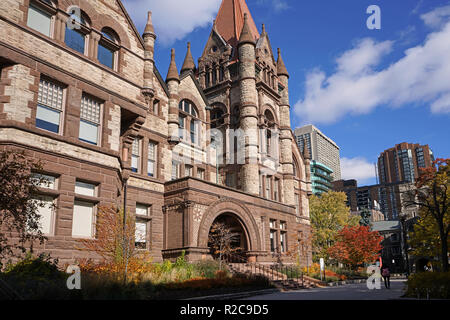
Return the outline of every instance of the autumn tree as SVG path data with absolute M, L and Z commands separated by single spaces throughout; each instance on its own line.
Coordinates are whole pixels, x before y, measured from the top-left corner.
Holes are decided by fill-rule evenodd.
M 405 192 L 405 202 L 406 206 L 419 206 L 421 216 L 424 220 L 432 217 L 436 224 L 439 237 L 440 249 L 440 257 L 442 265 L 442 270 L 445 272 L 449 271 L 448 254 L 448 240 L 450 229 L 450 220 L 449 216 L 450 200 L 450 159 L 437 159 L 430 168 L 421 169 L 420 174 L 415 184 L 415 188 Z
M 354 269 L 359 265 L 366 263 L 371 263 L 376 260 L 382 248 L 381 243 L 383 239 L 376 230 L 371 233 L 369 226 L 345 226 L 339 233 L 333 246 L 331 246 L 328 250 L 330 257 L 338 261 L 339 262 L 347 265 Z
M 413 227 L 413 231 L 408 235 L 410 236 L 408 242 L 411 252 L 414 256 L 421 257 L 436 257 L 440 256 L 441 252 L 441 242 L 438 225 L 432 215 L 427 215 L 423 214 L 416 222 Z M 448 246 L 450 246 L 450 236 L 447 240 Z M 450 216 L 447 216 L 447 219 L 450 219 Z M 450 221 L 446 221 L 448 224 Z
M 241 250 L 242 248 L 233 247 L 233 243 L 239 239 L 240 235 L 239 233 L 233 233 L 227 225 L 221 222 L 215 222 L 212 226 L 210 232 L 208 241 L 214 255 L 219 256 L 219 265 L 220 271 L 222 268 L 222 261 L 224 256 L 230 255 L 237 251 Z
M 347 195 L 343 192 L 338 192 L 330 191 L 319 196 L 313 195 L 310 199 L 310 214 L 313 237 L 312 239 L 313 247 L 313 260 L 318 261 L 320 257 L 328 260 L 329 257 L 328 250 L 334 243 L 336 237 L 341 230 L 346 226 L 356 226 L 359 222 L 360 217 L 351 215 L 349 206 L 347 208 Z
M 0 247 L 0 270 L 4 260 L 14 257 L 20 257 L 28 250 L 33 251 L 33 244 L 36 242 L 43 243 L 46 239 L 40 229 L 40 220 L 39 209 L 44 207 L 46 204 L 38 199 L 39 187 L 47 185 L 50 182 L 42 175 L 36 175 L 37 172 L 42 171 L 42 164 L 38 161 L 28 159 L 23 152 L 17 153 L 9 151 L 0 152 Z M 7 240 L 11 237 L 17 238 L 18 242 Z
M 128 274 L 138 269 L 140 264 L 144 264 L 150 259 L 145 251 L 140 251 L 135 248 L 135 219 L 131 214 L 127 214 L 126 220 L 124 229 L 124 211 L 113 207 L 104 207 L 99 207 L 97 216 L 96 229 L 96 235 L 95 239 L 80 239 L 79 241 L 82 245 L 79 250 L 91 252 L 102 258 L 100 265 L 93 266 L 83 260 L 81 264 L 84 269 L 98 268 L 90 271 L 103 271 L 117 274 L 120 278 L 123 274 L 125 282 Z M 129 268 L 131 264 L 134 268 Z

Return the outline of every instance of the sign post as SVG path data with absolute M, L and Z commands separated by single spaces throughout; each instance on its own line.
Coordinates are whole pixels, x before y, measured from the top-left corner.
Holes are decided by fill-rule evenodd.
M 324 259 L 322 258 L 320 258 L 320 269 L 321 281 L 323 281 L 323 276 L 325 268 Z

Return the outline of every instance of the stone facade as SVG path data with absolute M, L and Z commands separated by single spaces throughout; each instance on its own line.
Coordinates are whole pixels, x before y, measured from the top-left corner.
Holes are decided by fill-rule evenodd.
M 73 235 L 75 202 L 91 203 L 95 209 L 91 224 L 95 230 L 95 213 L 103 206 L 124 207 L 146 226 L 145 247 L 156 261 L 175 258 L 184 250 L 189 260 L 209 259 L 208 237 L 212 223 L 221 217 L 231 217 L 240 228 L 245 256 L 250 260 L 271 263 L 276 250 L 282 251 L 283 259 L 290 260 L 288 253 L 294 250 L 299 242 L 310 239 L 310 231 L 308 198 L 311 193 L 310 162 L 298 150 L 290 125 L 288 75 L 280 56 L 275 61 L 267 32 L 258 33 L 246 5 L 233 11 L 248 14 L 230 20 L 230 27 L 224 23 L 227 13 L 223 7 L 242 6 L 242 2 L 224 0 L 219 13 L 220 27 L 214 25 L 197 68 L 189 56 L 179 75 L 172 51 L 172 63 L 165 81 L 161 76 L 154 60 L 154 48 L 157 43 L 150 13 L 143 36 L 138 34 L 120 0 L 7 0 L 0 3 L 0 150 L 25 151 L 28 156 L 43 161 L 43 174 L 54 177 L 56 182 L 53 190 L 42 190 L 43 194 L 50 195 L 56 205 L 47 242 L 37 248 L 65 262 L 73 262 L 91 254 L 77 250 L 79 239 Z M 50 130 L 42 124 L 43 79 L 62 91 L 57 127 Z M 88 143 L 80 138 L 85 132 L 79 129 L 85 115 L 83 102 L 87 95 L 99 103 L 97 143 Z M 83 20 L 80 33 L 84 39 L 84 53 L 77 49 L 65 38 L 72 6 L 80 7 Z M 50 28 L 47 33 L 37 29 L 30 19 L 30 10 L 45 12 Z M 75 186 L 80 182 L 95 186 L 95 192 L 89 196 L 78 193 Z M 223 28 L 236 28 L 236 22 L 242 31 L 235 42 L 225 38 L 228 33 Z M 220 146 L 212 147 L 211 128 L 224 133 Z M 100 52 L 111 52 L 112 64 L 106 63 Z M 244 129 L 244 135 L 230 136 L 227 130 Z M 311 255 L 303 251 L 300 261 L 305 264 Z M 147 214 L 144 218 L 137 211 L 147 207 Z

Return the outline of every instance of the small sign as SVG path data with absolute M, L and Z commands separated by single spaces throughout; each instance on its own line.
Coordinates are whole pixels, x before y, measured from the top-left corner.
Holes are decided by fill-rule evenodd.
M 323 258 L 320 258 L 320 270 L 323 271 L 324 271 L 325 267 L 324 260 Z

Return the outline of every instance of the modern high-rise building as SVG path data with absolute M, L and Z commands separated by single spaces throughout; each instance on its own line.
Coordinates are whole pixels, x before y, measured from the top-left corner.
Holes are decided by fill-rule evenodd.
M 306 144 L 312 159 L 328 167 L 333 171 L 331 175 L 333 181 L 341 180 L 340 155 L 340 149 L 336 143 L 324 134 L 316 127 L 313 125 L 308 125 L 303 127 L 295 129 L 294 133 L 298 146 L 302 152 L 304 149 L 304 144 Z
M 311 160 L 311 172 L 312 192 L 317 195 L 332 190 L 333 186 L 332 185 L 332 176 L 333 170 L 321 163 L 317 161 Z
M 388 149 L 381 153 L 378 159 L 378 172 L 380 184 L 389 183 L 396 183 L 401 182 L 414 183 L 419 175 L 419 169 L 424 168 L 431 167 L 434 160 L 434 156 L 432 150 L 428 145 L 424 145 L 405 143 L 401 143 L 392 148 Z

